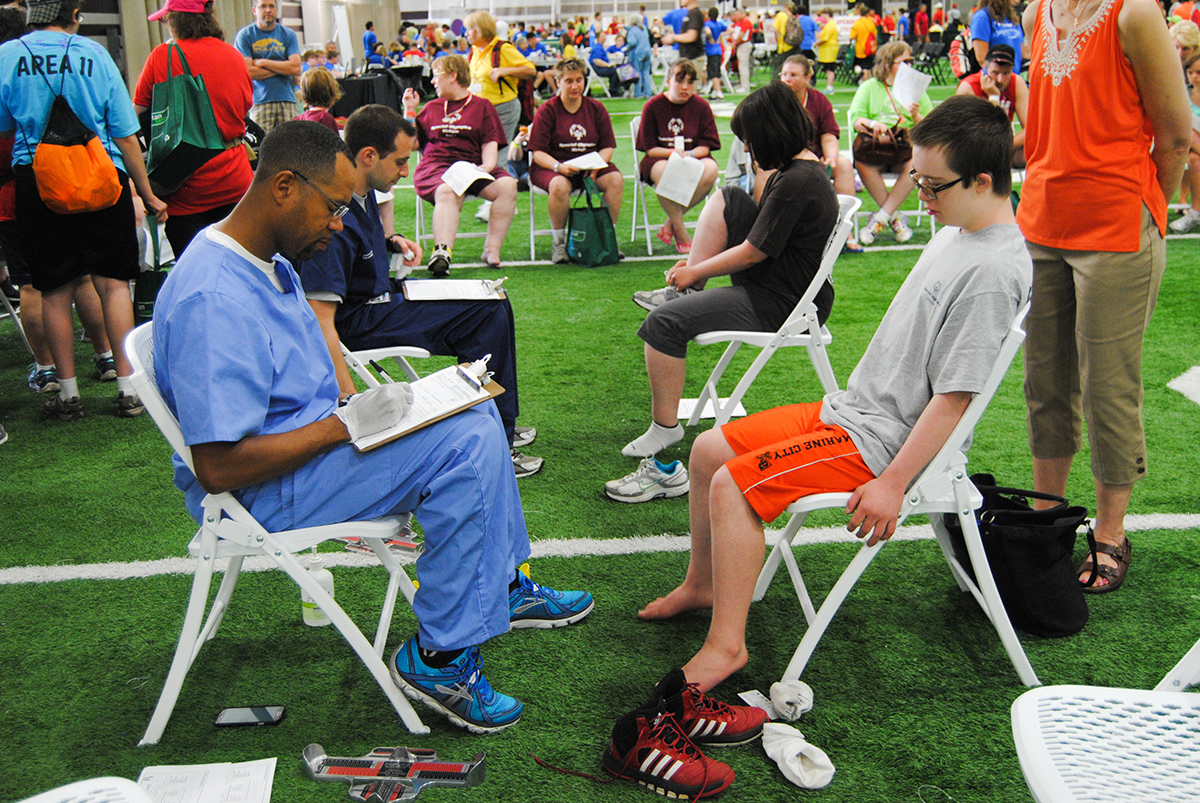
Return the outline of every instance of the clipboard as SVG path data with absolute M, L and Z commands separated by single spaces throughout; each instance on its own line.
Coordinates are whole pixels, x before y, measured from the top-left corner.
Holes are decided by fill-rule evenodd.
M 508 298 L 503 287 L 493 287 L 493 281 L 477 279 L 416 279 L 406 278 L 402 283 L 402 289 L 406 300 L 415 301 L 460 300 L 489 300 L 496 301 Z
M 448 408 L 444 407 L 432 415 L 420 415 L 413 419 L 408 414 L 395 426 L 352 442 L 354 449 L 361 453 L 365 453 L 457 414 L 469 408 L 494 398 L 506 391 L 498 382 L 493 380 L 485 384 L 480 385 L 470 398 L 461 403 Z M 464 384 L 470 381 L 461 375 L 460 370 L 470 368 L 470 362 L 457 366 L 450 366 L 411 383 L 415 395 L 422 392 L 422 382 L 428 388 L 431 384 L 446 382 L 447 378 L 456 379 Z M 421 404 L 418 400 L 414 400 L 414 410 Z

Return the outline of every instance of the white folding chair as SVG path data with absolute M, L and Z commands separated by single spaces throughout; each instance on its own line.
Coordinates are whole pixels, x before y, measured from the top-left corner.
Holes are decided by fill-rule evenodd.
M 973 595 L 996 630 L 1022 682 L 1028 686 L 1040 685 L 1010 622 L 989 569 L 974 513 L 982 503 L 982 496 L 966 476 L 967 459 L 962 450 L 994 394 L 1025 337 L 1022 324 L 1030 306 L 1026 302 L 1014 318 L 982 390 L 974 398 L 941 449 L 908 490 L 900 512 L 900 523 L 913 514 L 928 514 L 939 545 L 960 589 Z M 828 594 L 819 611 L 815 612 L 790 546 L 809 513 L 817 509 L 844 508 L 851 495 L 847 493 L 828 493 L 803 497 L 785 509 L 792 515 L 767 559 L 757 581 L 753 598 L 761 601 L 782 559 L 786 565 L 809 626 L 783 675 L 784 680 L 798 679 L 830 622 L 851 589 L 886 541 L 870 546 L 864 544 Z M 965 568 L 956 558 L 941 513 L 956 514 L 964 536 L 971 566 Z
M 411 605 L 416 588 L 385 543 L 399 535 L 402 518 L 392 517 L 271 533 L 261 526 L 231 493 L 208 494 L 203 501 L 203 524 L 188 546 L 189 554 L 196 559 L 195 576 L 180 638 L 163 690 L 140 746 L 159 742 L 181 691 L 185 677 L 204 643 L 214 637 L 228 606 L 246 556 L 262 556 L 274 562 L 314 600 L 335 625 L 371 673 L 410 732 L 421 735 L 430 732 L 391 679 L 382 658 L 398 592 L 402 591 Z M 368 544 L 389 573 L 389 580 L 373 645 L 366 638 L 341 607 L 310 575 L 294 554 L 326 541 L 347 536 L 358 536 Z M 185 444 L 179 424 L 161 396 L 154 375 L 152 345 L 152 322 L 136 328 L 127 339 L 127 353 L 133 365 L 132 386 L 170 445 L 190 469 L 194 469 L 190 448 Z M 207 602 L 217 559 L 228 558 L 229 562 L 211 609 Z
M 730 94 L 734 94 L 734 87 L 727 69 L 727 64 L 732 55 L 736 55 L 734 51 L 728 48 L 724 48 L 720 64 L 720 75 L 724 91 Z
M 848 237 L 855 213 L 862 203 L 857 197 L 838 195 L 839 215 L 838 222 L 828 240 L 817 272 L 790 315 L 777 331 L 770 332 L 735 330 L 721 330 L 699 334 L 692 341 L 703 346 L 725 341 L 729 344 L 706 381 L 698 399 L 681 401 L 681 405 L 693 405 L 688 424 L 693 427 L 699 422 L 705 407 L 711 403 L 717 426 L 726 424 L 752 383 L 777 350 L 788 347 L 804 347 L 825 392 L 833 392 L 839 387 L 826 351 L 833 338 L 827 327 L 819 323 L 814 299 L 832 272 L 832 268 Z M 761 350 L 738 382 L 728 399 L 722 402 L 717 387 L 730 363 L 742 345 L 748 345 Z
M 608 79 L 598 74 L 591 62 L 590 58 L 584 59 L 587 64 L 588 70 L 588 74 L 584 92 L 585 95 L 590 95 L 593 85 L 598 84 L 602 89 L 606 97 L 611 98 L 612 96 L 608 86 Z
M 536 260 L 535 251 L 535 237 L 553 235 L 552 228 L 538 229 L 536 225 L 535 214 L 535 196 L 546 198 L 550 195 L 531 181 L 529 185 L 528 201 L 529 215 L 529 237 L 530 261 Z M 583 194 L 583 189 L 571 191 L 570 198 L 574 199 Z
M 644 230 L 647 252 L 648 256 L 653 254 L 649 220 L 645 189 L 648 185 L 641 180 L 640 173 L 640 161 L 638 157 L 637 142 L 641 121 L 640 116 L 634 116 L 630 121 L 630 131 L 635 162 L 633 174 L 634 191 L 633 196 L 633 212 L 631 218 L 632 225 L 630 242 L 636 242 L 638 229 Z M 637 224 L 639 204 L 642 211 L 643 224 Z
M 435 238 L 432 229 L 432 218 L 427 228 L 424 207 L 425 201 L 416 193 L 414 185 L 415 210 L 414 225 L 414 241 L 420 244 L 424 239 L 432 242 Z M 461 226 L 455 235 L 455 240 L 479 238 L 487 238 L 487 232 L 463 232 Z M 464 200 L 463 213 L 473 216 L 474 212 L 467 210 L 465 198 Z M 414 151 L 413 157 L 417 160 L 418 154 Z M 477 196 L 467 196 L 473 199 Z
M 26 799 L 19 803 L 151 803 L 151 798 L 133 781 L 117 777 L 102 777 L 78 781 L 47 791 Z
M 1037 803 L 1075 803 L 1085 801 L 1125 801 L 1129 803 L 1156 803 L 1196 801 L 1200 787 L 1200 695 L 1184 689 L 1200 682 L 1200 644 L 1199 640 L 1152 691 L 1071 685 L 1041 687 L 1024 693 L 1011 706 L 1013 736 L 1019 760 L 1028 787 Z
M 432 356 L 430 352 L 420 347 L 396 346 L 353 352 L 344 345 L 339 343 L 343 357 L 348 366 L 370 389 L 381 385 L 381 380 L 366 367 L 374 362 L 390 358 L 395 360 L 405 374 L 405 378 L 410 382 L 418 380 L 419 375 L 409 362 L 408 358 L 426 359 Z
M 20 337 L 32 356 L 34 352 L 26 335 L 20 319 L 20 314 L 12 305 L 8 298 L 2 293 L 0 293 L 0 305 L 4 308 L 0 313 L 0 320 L 7 318 L 12 321 Z

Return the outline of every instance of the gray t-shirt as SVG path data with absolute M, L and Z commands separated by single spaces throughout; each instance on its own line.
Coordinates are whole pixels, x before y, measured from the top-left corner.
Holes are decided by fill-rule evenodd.
M 1033 265 L 1017 225 L 995 225 L 967 235 L 955 227 L 944 227 L 935 235 L 898 291 L 864 355 L 850 377 L 846 389 L 825 396 L 821 420 L 845 428 L 870 469 L 878 476 L 890 464 L 934 395 L 953 392 L 977 393 L 982 389 L 1013 317 L 1029 296 Z

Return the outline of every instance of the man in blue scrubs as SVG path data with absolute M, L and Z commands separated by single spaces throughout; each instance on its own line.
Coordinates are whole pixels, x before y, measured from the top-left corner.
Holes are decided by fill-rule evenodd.
M 229 217 L 200 233 L 177 263 L 159 295 L 154 318 L 154 368 L 156 381 L 192 452 L 195 474 L 176 457 L 176 479 L 192 516 L 200 519 L 204 494 L 232 491 L 266 528 L 279 531 L 416 511 L 426 532 L 425 550 L 416 563 L 422 582 L 413 603 L 419 633 L 402 644 L 390 661 L 392 676 L 405 693 L 448 715 L 455 723 L 480 733 L 507 727 L 520 718 L 523 704 L 492 689 L 480 670 L 479 644 L 514 627 L 561 627 L 590 615 L 594 603 L 588 592 L 559 592 L 536 585 L 515 569 L 531 551 L 500 420 L 492 402 L 482 404 L 364 454 L 356 452 L 348 441 L 380 431 L 399 420 L 412 398 L 405 384 L 387 385 L 347 398 L 341 393 L 324 336 L 291 265 L 323 250 L 341 229 L 356 181 L 350 153 L 337 135 L 316 123 L 293 121 L 280 124 L 263 141 L 254 182 Z
M 298 266 L 305 294 L 319 319 L 338 372 L 339 386 L 344 394 L 355 388 L 340 355 L 339 339 L 352 351 L 398 345 L 420 346 L 435 354 L 452 356 L 470 362 L 490 353 L 489 368 L 506 392 L 495 399 L 512 451 L 512 461 L 518 478 L 540 471 L 545 461 L 521 453 L 519 447 L 531 442 L 536 430 L 515 427 L 519 412 L 513 311 L 509 301 L 407 301 L 400 283 L 389 276 L 389 253 L 412 253 L 410 265 L 421 263 L 420 246 L 397 235 L 386 238 L 373 190 L 390 191 L 399 177 L 407 175 L 409 155 L 416 141 L 416 128 L 388 106 L 370 105 L 356 110 L 345 123 L 345 141 L 356 158 L 354 200 L 327 249 Z

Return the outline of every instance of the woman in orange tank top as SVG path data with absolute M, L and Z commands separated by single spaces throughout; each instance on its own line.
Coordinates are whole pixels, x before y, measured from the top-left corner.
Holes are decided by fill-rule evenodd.
M 1081 421 L 1086 410 L 1097 501 L 1095 532 L 1099 554 L 1094 578 L 1085 590 L 1097 593 L 1115 590 L 1122 584 L 1131 553 L 1123 522 L 1133 485 L 1147 470 L 1142 419 L 1141 349 L 1164 269 L 1167 201 L 1178 188 L 1190 137 L 1190 112 L 1177 57 L 1155 0 L 1038 0 L 1025 10 L 1024 25 L 1031 53 L 1026 149 L 1028 168 L 1017 217 L 1034 262 L 1033 301 L 1027 324 L 1025 383 L 1035 486 L 1038 491 L 1064 495 L 1074 454 L 1082 448 Z M 1081 583 L 1092 577 L 1091 560 L 1080 566 Z

